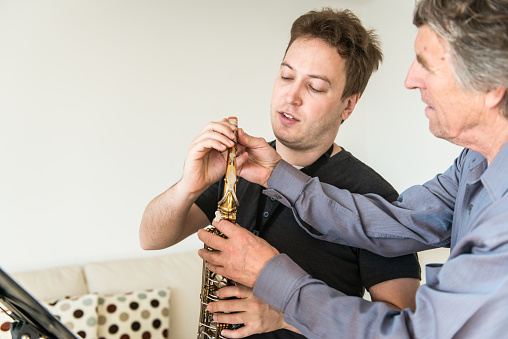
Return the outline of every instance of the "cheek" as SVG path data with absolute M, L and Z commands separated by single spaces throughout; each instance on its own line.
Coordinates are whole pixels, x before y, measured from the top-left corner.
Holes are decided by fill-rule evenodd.
M 280 81 L 276 80 L 274 83 L 272 90 L 272 102 L 276 102 L 280 100 L 280 98 L 284 97 L 285 90 L 284 87 Z

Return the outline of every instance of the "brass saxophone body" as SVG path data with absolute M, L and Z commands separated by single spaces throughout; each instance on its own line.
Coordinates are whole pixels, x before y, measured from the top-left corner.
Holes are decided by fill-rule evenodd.
M 200 316 L 198 330 L 197 339 L 216 339 L 225 338 L 221 335 L 222 329 L 236 329 L 242 325 L 219 323 L 213 320 L 213 314 L 207 311 L 208 302 L 220 300 L 216 294 L 217 290 L 223 287 L 236 285 L 236 283 L 207 269 L 203 261 L 201 300 Z M 225 219 L 236 223 L 236 217 L 237 207 L 239 204 L 236 195 L 236 185 L 237 181 L 236 172 L 236 157 L 237 147 L 236 142 L 234 146 L 228 149 L 224 191 L 224 195 L 218 204 L 215 220 Z M 213 226 L 206 227 L 207 231 L 225 238 L 226 236 L 219 231 Z M 229 118 L 229 122 L 237 126 L 237 118 Z M 205 245 L 204 248 L 208 250 L 214 251 L 214 249 Z

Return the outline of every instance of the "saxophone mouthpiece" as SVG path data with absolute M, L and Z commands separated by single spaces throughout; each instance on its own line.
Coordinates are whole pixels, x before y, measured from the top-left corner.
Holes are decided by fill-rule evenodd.
M 228 117 L 229 122 L 237 127 L 238 127 L 238 118 L 236 117 Z

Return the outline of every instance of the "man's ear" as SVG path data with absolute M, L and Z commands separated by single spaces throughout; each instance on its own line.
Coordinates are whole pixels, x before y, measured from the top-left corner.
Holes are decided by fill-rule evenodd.
M 488 108 L 494 108 L 500 104 L 506 94 L 506 88 L 500 87 L 496 87 L 496 88 L 489 90 L 486 94 L 485 99 L 485 103 Z
M 360 94 L 354 94 L 344 100 L 345 103 L 344 108 L 341 114 L 341 118 L 344 122 L 352 113 L 355 108 L 360 96 Z

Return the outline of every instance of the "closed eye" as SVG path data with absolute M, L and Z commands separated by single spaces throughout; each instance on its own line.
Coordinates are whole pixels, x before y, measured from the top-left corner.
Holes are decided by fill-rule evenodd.
M 309 86 L 309 87 L 312 92 L 318 93 L 322 93 L 325 91 L 319 90 L 310 85 Z

